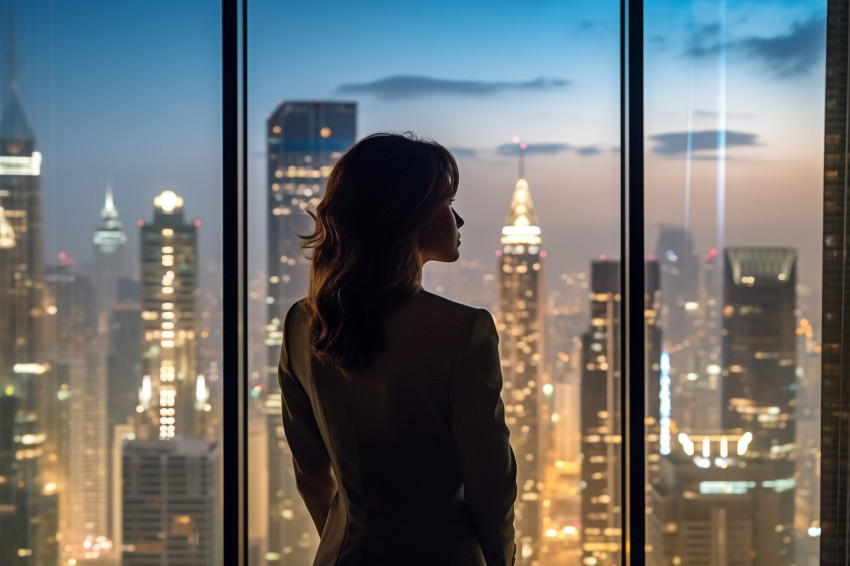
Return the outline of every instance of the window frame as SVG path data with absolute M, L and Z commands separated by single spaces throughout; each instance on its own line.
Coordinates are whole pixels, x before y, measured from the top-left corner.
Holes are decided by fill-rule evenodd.
M 223 406 L 222 554 L 225 565 L 249 565 L 247 494 L 248 439 L 247 354 L 248 275 L 247 270 L 247 103 L 248 33 L 247 18 L 248 0 L 222 0 L 222 134 L 223 296 L 232 300 L 223 300 Z M 645 282 L 644 163 L 644 0 L 620 0 L 620 209 L 621 250 L 623 386 L 621 390 L 623 417 L 621 452 L 623 471 L 622 553 L 625 566 L 645 563 L 646 530 L 645 525 L 646 492 L 644 488 L 632 489 L 646 484 L 645 424 L 646 412 L 644 297 Z M 839 420 L 824 403 L 820 431 L 837 429 L 847 432 L 823 461 L 832 467 L 821 472 L 821 490 L 830 489 L 834 509 L 850 509 L 850 480 L 848 454 L 850 395 L 842 386 L 849 371 L 841 357 L 841 382 L 834 385 L 840 393 L 837 407 L 845 416 Z M 821 536 L 821 559 L 850 555 L 850 533 L 835 529 L 824 529 Z M 827 0 L 827 33 L 838 33 L 847 46 L 846 6 L 843 30 L 836 6 L 844 0 Z M 850 300 L 845 300 L 846 288 L 842 294 L 841 311 L 836 313 L 841 334 L 836 338 L 843 351 L 850 350 L 850 328 L 844 331 L 845 321 L 850 323 Z M 850 223 L 850 213 L 844 211 L 846 237 Z M 836 474 L 836 479 L 827 486 L 828 473 Z M 845 150 L 844 173 L 849 169 Z M 844 197 L 850 194 L 845 180 Z M 826 301 L 822 318 L 827 319 Z M 845 261 L 843 273 L 850 274 Z

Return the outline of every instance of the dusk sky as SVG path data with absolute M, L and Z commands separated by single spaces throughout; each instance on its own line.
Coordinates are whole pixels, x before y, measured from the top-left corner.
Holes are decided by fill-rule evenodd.
M 465 218 L 462 255 L 492 261 L 517 174 L 513 135 L 529 144 L 526 173 L 542 227 L 550 274 L 582 269 L 598 254 L 618 255 L 619 135 L 619 2 L 498 0 L 485 2 L 431 2 L 426 9 L 402 2 L 363 3 L 251 1 L 249 25 L 249 127 L 252 248 L 259 263 L 263 259 L 265 160 L 264 121 L 280 100 L 350 100 L 358 102 L 358 136 L 379 130 L 412 130 L 452 148 L 462 169 L 457 209 Z M 220 250 L 220 9 L 213 2 L 115 2 L 95 0 L 79 3 L 16 0 L 15 5 L 18 60 L 22 99 L 44 157 L 46 253 L 66 251 L 84 261 L 91 258 L 91 235 L 109 178 L 134 251 L 139 242 L 135 221 L 152 217 L 152 197 L 168 187 L 184 197 L 187 217 L 200 219 L 202 254 L 208 257 Z M 647 244 L 653 249 L 657 223 L 690 224 L 700 252 L 716 246 L 717 136 L 723 107 L 727 134 L 725 244 L 799 246 L 803 280 L 812 280 L 820 270 L 825 1 L 743 2 L 646 2 Z M 685 153 L 688 129 L 693 132 L 691 160 Z M 685 189 L 690 162 L 690 193 Z

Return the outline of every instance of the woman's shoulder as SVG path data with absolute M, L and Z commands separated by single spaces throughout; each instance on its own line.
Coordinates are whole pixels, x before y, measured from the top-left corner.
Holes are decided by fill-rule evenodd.
M 451 300 L 428 291 L 422 290 L 415 297 L 424 307 L 438 310 L 451 312 L 457 316 L 463 316 L 471 318 L 475 318 L 489 312 L 485 309 L 475 307 Z
M 488 310 L 460 303 L 424 290 L 418 293 L 408 304 L 410 308 L 405 309 L 401 316 L 410 322 L 411 318 L 424 325 L 429 327 L 429 330 L 441 332 L 450 328 L 455 332 L 466 334 L 474 331 L 487 330 L 494 325 L 492 315 Z

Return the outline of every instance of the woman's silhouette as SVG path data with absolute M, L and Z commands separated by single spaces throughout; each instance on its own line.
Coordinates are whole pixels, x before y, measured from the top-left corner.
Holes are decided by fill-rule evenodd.
M 452 262 L 458 258 L 460 218 L 451 206 L 459 182 L 456 160 L 440 144 L 417 140 L 412 135 L 374 134 L 360 141 L 341 158 L 329 176 L 325 195 L 315 213 L 316 228 L 304 244 L 312 253 L 309 295 L 287 312 L 279 369 L 285 433 L 292 453 L 298 489 L 322 538 L 313 565 L 393 565 L 464 566 L 512 564 L 515 555 L 513 510 L 516 493 L 516 467 L 505 424 L 497 333 L 490 313 L 450 301 L 421 289 L 422 266 L 428 261 Z

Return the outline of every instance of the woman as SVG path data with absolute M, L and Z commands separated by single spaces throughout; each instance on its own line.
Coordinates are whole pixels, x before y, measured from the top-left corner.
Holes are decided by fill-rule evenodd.
M 374 134 L 360 141 L 341 158 L 329 176 L 325 195 L 315 213 L 316 228 L 304 245 L 313 252 L 308 296 L 288 310 L 279 367 L 285 433 L 292 453 L 297 485 L 322 539 L 313 565 L 395 565 L 462 566 L 513 564 L 514 557 L 513 505 L 516 497 L 516 467 L 505 424 L 497 333 L 490 314 L 428 293 L 421 288 L 422 266 L 429 261 L 453 262 L 458 258 L 460 218 L 451 207 L 458 184 L 458 168 L 450 152 L 436 143 L 417 140 L 410 135 Z

